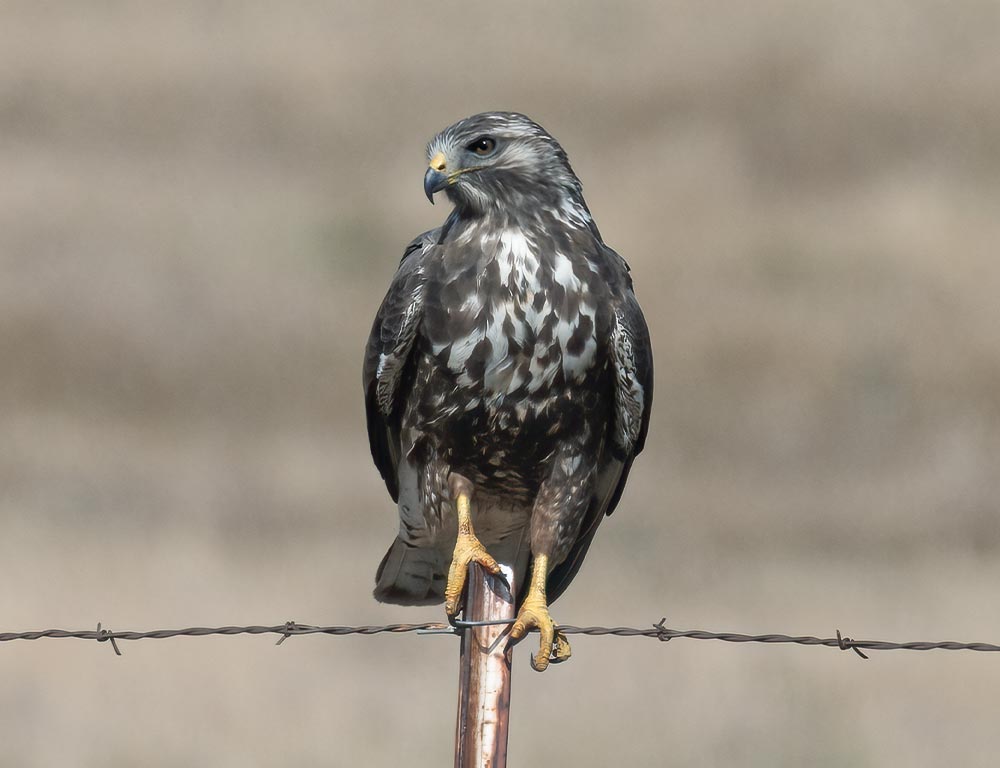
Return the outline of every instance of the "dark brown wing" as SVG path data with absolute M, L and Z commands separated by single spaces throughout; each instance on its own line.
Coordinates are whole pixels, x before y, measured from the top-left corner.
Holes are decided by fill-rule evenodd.
M 398 485 L 397 470 L 400 454 L 400 420 L 412 373 L 411 360 L 423 313 L 423 260 L 427 252 L 437 241 L 440 229 L 421 234 L 408 245 L 374 321 L 366 348 L 363 369 L 368 431 L 371 454 L 393 500 L 398 501 Z
M 547 592 L 551 603 L 567 588 L 578 571 L 602 519 L 613 512 L 621 498 L 633 461 L 643 448 L 648 430 L 653 392 L 653 368 L 652 351 L 647 324 L 632 289 L 631 280 L 626 273 L 622 299 L 612 310 L 611 336 L 607 342 L 613 366 L 613 401 L 610 405 L 612 417 L 598 463 L 598 474 L 595 492 L 576 542 L 566 559 L 552 570 L 547 581 Z M 623 269 L 628 270 L 622 259 Z

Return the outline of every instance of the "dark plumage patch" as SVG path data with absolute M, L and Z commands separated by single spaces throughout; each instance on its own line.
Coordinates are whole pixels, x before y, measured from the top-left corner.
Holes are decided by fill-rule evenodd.
M 555 326 L 559 323 L 559 319 L 555 312 L 551 312 L 544 320 L 541 328 L 537 332 L 535 341 L 539 344 L 548 345 L 552 343 Z
M 485 372 L 487 362 L 490 356 L 492 349 L 492 344 L 488 338 L 483 338 L 473 349 L 466 364 L 466 372 L 469 378 L 474 381 L 478 381 L 482 380 Z
M 593 334 L 593 322 L 588 315 L 581 315 L 577 327 L 568 340 L 566 347 L 566 351 L 570 354 L 577 356 L 581 355 L 584 349 L 586 341 Z

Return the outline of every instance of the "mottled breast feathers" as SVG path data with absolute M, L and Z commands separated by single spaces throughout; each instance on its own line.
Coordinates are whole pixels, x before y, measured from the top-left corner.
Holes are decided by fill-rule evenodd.
M 609 449 L 625 464 L 643 448 L 652 397 L 652 360 L 647 328 L 633 292 L 626 262 L 586 229 L 576 234 L 582 243 L 564 242 L 563 247 L 579 247 L 587 240 L 593 258 L 572 260 L 556 248 L 555 241 L 539 243 L 515 228 L 500 229 L 493 242 L 479 237 L 456 241 L 455 247 L 476 254 L 460 265 L 443 240 L 450 228 L 446 226 L 421 235 L 409 244 L 375 320 L 366 352 L 364 375 L 371 452 L 394 500 L 398 493 L 396 470 L 399 460 L 400 418 L 417 355 L 431 354 L 455 376 L 456 385 L 473 386 L 485 402 L 537 398 L 558 379 L 561 384 L 581 381 L 594 364 L 611 366 L 613 383 L 608 414 Z M 605 512 L 610 514 L 619 494 L 612 494 Z M 591 280 L 603 290 L 599 295 L 589 290 Z M 538 269 L 545 258 L 549 261 L 547 270 Z

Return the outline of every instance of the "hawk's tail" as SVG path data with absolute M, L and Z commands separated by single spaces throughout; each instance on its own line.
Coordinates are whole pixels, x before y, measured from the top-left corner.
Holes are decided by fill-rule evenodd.
M 406 605 L 429 605 L 443 602 L 448 564 L 439 550 L 433 547 L 421 547 L 397 537 L 385 555 L 377 571 L 374 597 L 381 602 Z

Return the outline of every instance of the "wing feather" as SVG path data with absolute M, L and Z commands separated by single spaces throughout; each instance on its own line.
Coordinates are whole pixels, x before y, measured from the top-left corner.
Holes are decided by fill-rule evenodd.
M 610 249 L 606 249 L 620 263 L 623 274 L 623 293 L 620 301 L 612 307 L 609 347 L 613 376 L 613 399 L 607 437 L 599 459 L 594 494 L 576 541 L 566 559 L 552 570 L 547 581 L 547 589 L 550 601 L 554 601 L 567 587 L 581 566 L 602 519 L 613 512 L 621 498 L 634 459 L 643 449 L 649 425 L 653 391 L 653 368 L 652 351 L 647 324 L 634 294 L 627 264 Z
M 393 500 L 398 501 L 399 488 L 397 472 L 400 456 L 400 420 L 408 389 L 412 358 L 423 315 L 423 260 L 426 254 L 438 241 L 440 229 L 427 232 L 414 239 L 407 247 L 373 324 L 366 348 L 363 370 L 368 432 L 371 454 Z

